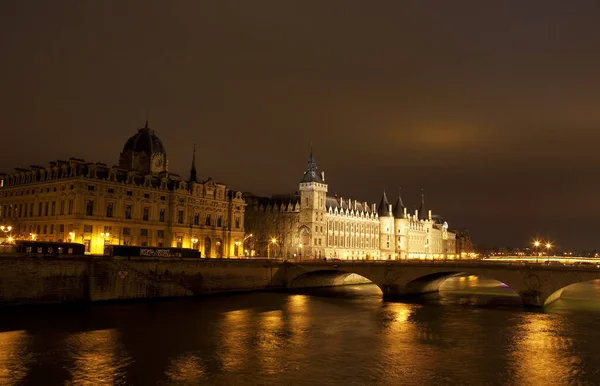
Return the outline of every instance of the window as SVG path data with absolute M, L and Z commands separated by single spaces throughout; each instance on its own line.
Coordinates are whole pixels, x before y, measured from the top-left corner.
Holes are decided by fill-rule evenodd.
M 212 215 L 208 214 L 207 213 L 205 221 L 205 225 L 210 226 L 211 224 L 211 216 Z
M 44 205 L 44 216 L 48 216 L 49 208 L 48 202 L 45 202 Z
M 112 227 L 110 226 L 104 226 L 104 233 L 111 233 L 112 231 Z
M 147 237 L 148 235 L 148 229 L 141 229 L 141 236 L 143 237 Z
M 127 191 L 126 194 L 128 196 L 132 196 L 132 194 L 133 196 L 132 191 Z
M 114 194 L 114 188 L 108 188 L 107 192 L 110 194 Z
M 50 233 L 51 235 L 54 234 L 54 224 L 51 224 L 50 227 Z
M 88 224 L 84 225 L 84 233 L 92 233 L 93 230 L 93 226 L 91 225 L 86 225 Z
M 199 213 L 194 213 L 193 222 L 194 225 L 199 225 Z
M 127 227 L 124 227 L 123 230 L 123 235 L 127 236 L 131 235 L 131 229 Z
M 89 200 L 86 203 L 86 212 L 85 212 L 87 216 L 93 216 L 94 202 L 95 201 Z
M 59 233 L 64 233 L 64 224 L 60 224 L 59 227 Z
M 70 199 L 68 205 L 68 215 L 72 215 L 73 213 L 73 199 Z
M 165 201 L 166 200 L 166 196 L 160 196 L 160 200 L 163 201 Z
M 106 217 L 112 218 L 113 216 L 113 210 L 114 204 L 112 203 L 107 203 L 106 212 Z
M 142 240 L 144 241 L 141 241 L 141 246 L 144 247 L 148 246 L 148 244 L 146 240 Z
M 148 207 L 144 207 L 143 210 L 143 218 L 142 216 L 143 221 L 148 221 L 149 219 L 149 212 L 150 208 Z
M 164 238 L 164 230 L 158 230 L 157 233 L 157 237 L 160 238 Z
M 130 204 L 126 204 L 125 209 L 125 219 L 131 219 L 132 217 L 132 205 Z
M 87 191 L 94 191 L 95 187 L 92 185 L 88 185 L 87 189 L 89 190 Z
M 159 220 L 160 222 L 164 222 L 165 220 L 165 209 L 163 208 L 161 208 L 159 214 Z
M 65 201 L 63 200 L 61 200 L 60 205 L 60 209 L 59 213 L 60 215 L 64 215 L 65 207 Z
M 34 205 L 32 202 L 29 206 L 29 217 L 33 217 L 33 211 Z
M 222 225 L 222 216 L 219 214 L 217 217 L 217 227 L 221 227 Z
M 56 201 L 52 201 L 51 206 L 51 215 L 54 216 L 55 216 L 56 208 Z
M 43 234 L 46 234 L 47 232 L 47 225 L 43 225 Z
M 235 228 L 240 228 L 240 217 L 235 217 Z
M 70 190 L 74 190 L 74 186 L 72 183 L 70 186 Z
M 177 220 L 179 224 L 183 224 L 184 212 L 183 210 L 179 210 L 178 213 L 178 220 Z
M 150 194 L 146 193 L 144 194 L 144 198 L 148 199 L 149 197 L 150 199 Z

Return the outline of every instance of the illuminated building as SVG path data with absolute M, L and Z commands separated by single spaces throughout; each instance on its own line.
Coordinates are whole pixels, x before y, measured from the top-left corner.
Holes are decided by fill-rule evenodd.
M 287 258 L 335 258 L 352 260 L 361 259 L 398 259 L 417 258 L 430 259 L 455 257 L 455 233 L 448 230 L 448 224 L 425 207 L 424 195 L 419 209 L 409 214 L 399 194 L 395 205 L 390 205 L 385 191 L 379 205 L 342 197 L 327 195 L 328 189 L 324 172 L 320 171 L 311 152 L 306 170 L 299 184 L 298 192 L 286 195 L 275 195 L 269 198 L 245 194 L 245 199 L 248 206 L 246 212 L 246 229 L 254 235 L 250 246 L 257 254 L 266 256 L 268 250 L 271 256 Z
M 193 248 L 201 251 L 202 256 L 215 257 L 242 255 L 241 244 L 244 237 L 244 216 L 245 206 L 241 192 L 230 190 L 224 185 L 209 179 L 200 183 L 197 179 L 194 148 L 189 179 L 168 172 L 168 158 L 163 144 L 147 124 L 127 141 L 119 157 L 118 165 L 110 167 L 102 163 L 92 163 L 74 158 L 64 161 L 50 162 L 49 167 L 33 166 L 27 169 L 18 168 L 11 174 L 0 174 L 0 224 L 11 225 L 14 239 L 32 238 L 43 241 L 70 241 L 85 244 L 87 253 L 103 254 L 105 245 L 126 245 Z

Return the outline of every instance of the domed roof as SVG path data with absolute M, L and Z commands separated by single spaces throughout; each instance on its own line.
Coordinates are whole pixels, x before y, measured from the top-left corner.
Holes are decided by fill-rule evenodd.
M 148 154 L 163 153 L 166 157 L 166 151 L 160 139 L 155 135 L 154 130 L 150 130 L 148 126 L 148 122 L 146 121 L 145 127 L 138 129 L 138 132 L 133 136 L 129 138 L 124 147 L 122 153 L 133 152 L 143 152 Z

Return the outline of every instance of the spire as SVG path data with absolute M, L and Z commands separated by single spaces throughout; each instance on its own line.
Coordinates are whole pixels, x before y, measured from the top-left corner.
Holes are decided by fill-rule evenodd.
M 390 213 L 389 206 L 389 202 L 384 188 L 383 195 L 381 201 L 379 205 L 378 212 L 379 217 L 388 217 L 392 215 L 392 213 Z
M 313 156 L 312 141 L 310 147 L 310 153 L 306 171 L 304 173 L 303 177 L 300 182 L 316 182 L 323 183 L 323 177 Z
M 425 206 L 425 200 L 423 190 L 422 188 L 421 193 L 421 203 L 419 209 L 418 208 L 419 219 L 425 220 L 428 219 L 428 215 L 427 210 Z
M 402 200 L 401 195 L 401 187 L 399 187 L 398 196 L 398 198 L 394 206 L 393 213 L 395 218 L 399 219 L 404 218 L 404 209 L 405 207 Z
M 191 167 L 190 172 L 190 181 L 193 182 L 197 182 L 196 162 L 196 146 L 194 143 L 193 150 L 193 154 Z

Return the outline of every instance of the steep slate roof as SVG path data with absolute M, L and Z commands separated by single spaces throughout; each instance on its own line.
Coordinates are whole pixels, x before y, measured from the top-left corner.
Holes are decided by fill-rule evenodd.
M 327 209 L 331 208 L 333 210 L 337 209 L 340 210 L 354 210 L 367 213 L 372 213 L 372 208 L 368 204 L 352 199 L 344 199 L 340 197 L 330 196 L 326 196 L 326 207 Z M 350 207 L 349 202 L 352 201 L 352 205 Z
M 384 190 L 382 198 L 378 209 L 378 213 L 379 217 L 385 217 L 392 216 L 392 214 L 389 209 L 389 203 L 385 190 Z
M 323 180 L 317 164 L 313 155 L 312 148 L 311 146 L 311 150 L 306 170 L 300 182 L 316 182 L 323 183 Z
M 396 219 L 400 219 L 404 218 L 404 209 L 405 207 L 402 200 L 401 196 L 401 192 L 399 190 L 398 198 L 393 208 L 393 214 Z

